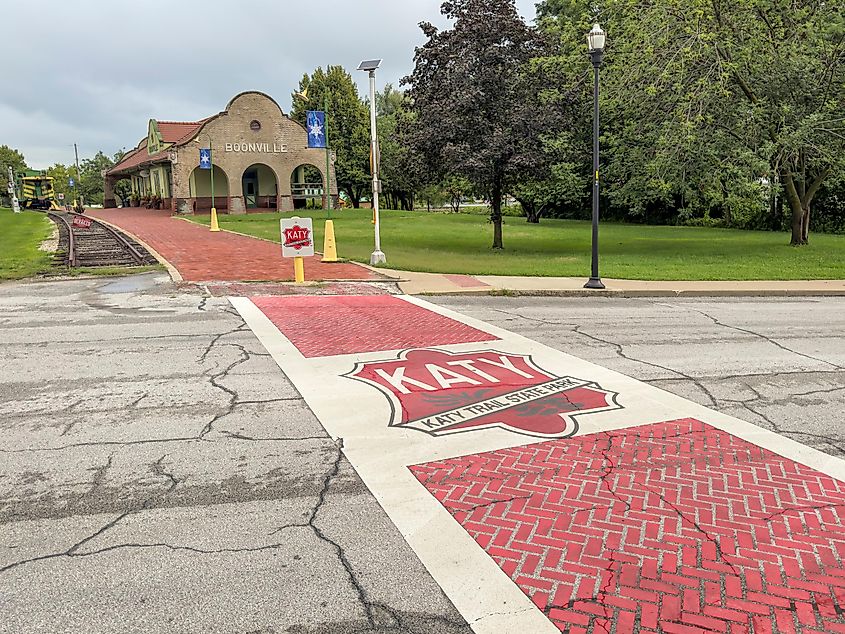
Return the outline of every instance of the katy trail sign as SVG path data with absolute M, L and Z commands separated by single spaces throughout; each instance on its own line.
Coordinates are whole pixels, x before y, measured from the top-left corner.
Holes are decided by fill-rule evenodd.
M 282 254 L 285 258 L 296 257 L 306 257 L 314 255 L 314 246 L 312 220 L 311 218 L 302 218 L 294 217 L 281 220 Z

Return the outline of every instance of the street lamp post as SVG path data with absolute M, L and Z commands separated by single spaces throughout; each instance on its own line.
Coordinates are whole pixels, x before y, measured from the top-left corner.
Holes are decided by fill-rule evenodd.
M 606 35 L 599 25 L 595 24 L 587 37 L 589 52 L 594 69 L 594 109 L 593 132 L 593 180 L 592 235 L 592 250 L 591 277 L 583 288 L 596 289 L 605 289 L 599 274 L 598 243 L 599 197 L 599 69 L 601 65 L 605 45 Z
M 380 186 L 379 171 L 375 94 L 375 71 L 380 66 L 382 59 L 362 61 L 357 70 L 369 72 L 370 111 L 371 127 L 371 150 L 372 182 L 373 194 L 372 198 L 374 227 L 375 247 L 370 260 L 371 265 L 386 263 L 386 258 L 381 249 L 380 240 L 379 195 Z

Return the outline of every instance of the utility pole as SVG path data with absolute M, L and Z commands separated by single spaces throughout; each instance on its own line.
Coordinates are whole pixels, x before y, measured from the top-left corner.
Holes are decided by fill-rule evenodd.
M 78 210 L 84 210 L 84 203 L 82 195 L 80 188 L 81 184 L 81 173 L 79 163 L 77 143 L 74 143 L 75 160 L 77 175 L 76 187 L 78 195 Z

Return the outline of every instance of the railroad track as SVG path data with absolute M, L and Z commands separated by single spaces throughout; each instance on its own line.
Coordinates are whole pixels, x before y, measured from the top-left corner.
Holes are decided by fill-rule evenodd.
M 59 230 L 59 247 L 56 264 L 71 267 L 129 267 L 156 264 L 156 259 L 141 245 L 110 226 L 91 217 L 73 212 L 48 212 L 48 216 L 56 223 Z M 79 219 L 91 222 L 89 227 L 75 226 L 75 222 L 79 223 Z

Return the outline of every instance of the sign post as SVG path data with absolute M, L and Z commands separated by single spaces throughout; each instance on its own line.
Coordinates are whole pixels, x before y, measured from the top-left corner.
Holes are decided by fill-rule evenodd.
M 326 198 L 327 212 L 327 219 L 325 223 L 323 253 L 322 262 L 338 262 L 332 215 L 331 180 L 331 153 L 328 141 L 328 99 L 327 95 L 324 99 L 324 111 L 306 111 L 306 117 L 309 148 L 325 148 L 326 154 L 326 165 L 324 194 Z
M 211 198 L 211 208 L 210 231 L 215 232 L 220 232 L 216 211 L 214 192 L 214 178 L 213 161 L 211 143 L 209 142 L 209 148 L 200 148 L 199 153 L 199 168 L 209 170 L 210 172 Z
M 295 283 L 300 284 L 305 282 L 303 257 L 310 257 L 314 255 L 313 227 L 311 218 L 304 218 L 294 217 L 281 219 L 280 223 L 282 242 L 282 256 L 286 258 L 294 258 Z

